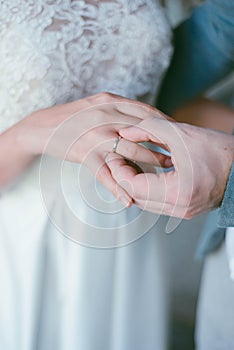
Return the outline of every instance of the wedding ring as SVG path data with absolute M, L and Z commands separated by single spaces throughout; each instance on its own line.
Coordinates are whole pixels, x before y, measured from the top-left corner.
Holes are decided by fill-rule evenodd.
M 119 137 L 115 139 L 114 144 L 112 150 L 113 153 L 116 153 L 117 147 L 119 143 L 119 141 L 123 138 L 119 136 Z

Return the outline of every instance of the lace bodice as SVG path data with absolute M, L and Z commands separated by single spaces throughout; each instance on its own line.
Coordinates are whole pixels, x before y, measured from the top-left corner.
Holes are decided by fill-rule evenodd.
M 107 91 L 119 94 L 130 98 L 152 102 L 162 75 L 168 65 L 171 52 L 170 37 L 170 29 L 162 9 L 157 0 L 48 0 L 0 0 L 0 131 L 4 130 L 32 111 L 73 100 L 102 91 Z

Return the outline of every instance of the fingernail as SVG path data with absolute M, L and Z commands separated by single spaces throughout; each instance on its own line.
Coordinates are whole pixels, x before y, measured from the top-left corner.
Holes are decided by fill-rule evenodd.
M 164 166 L 168 168 L 173 166 L 173 164 L 170 158 L 166 158 L 168 159 L 165 159 L 164 164 Z
M 132 203 L 132 200 L 128 198 L 130 197 L 121 196 L 119 199 L 122 204 L 126 207 L 130 207 Z

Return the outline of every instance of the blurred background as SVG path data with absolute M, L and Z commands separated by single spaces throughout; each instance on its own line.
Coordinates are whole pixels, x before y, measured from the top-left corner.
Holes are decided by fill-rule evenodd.
M 203 264 L 202 260 L 198 261 L 195 257 L 196 249 L 207 215 L 202 215 L 194 219 L 183 221 L 172 234 L 166 235 L 165 239 L 170 258 L 170 273 L 172 292 L 172 339 L 171 350 L 194 350 L 194 331 L 196 312 L 196 307 Z M 163 0 L 171 23 L 174 28 L 186 18 L 189 16 L 194 6 L 198 5 L 203 1 L 197 0 Z M 217 85 L 213 86 L 210 90 L 205 93 L 206 96 L 228 105 L 234 106 L 233 92 L 234 90 L 234 73 L 232 73 Z
M 188 221 L 183 221 L 172 234 L 166 236 L 166 242 L 170 257 L 170 269 L 172 292 L 172 323 L 173 327 L 172 340 L 172 346 L 171 350 L 194 350 L 194 331 L 196 312 L 196 307 L 203 262 L 196 259 L 195 256 L 196 249 L 207 215 L 202 215 Z M 205 95 L 223 103 L 234 107 L 233 93 L 234 89 L 234 74 L 232 73 L 220 83 L 209 90 Z

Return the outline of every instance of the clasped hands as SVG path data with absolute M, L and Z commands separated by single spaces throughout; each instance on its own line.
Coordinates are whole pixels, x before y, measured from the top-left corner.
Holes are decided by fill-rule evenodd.
M 234 137 L 230 135 L 210 129 L 202 128 L 183 123 L 178 123 L 152 107 L 147 117 L 134 126 L 121 129 L 119 133 L 121 138 L 116 149 L 107 158 L 109 168 L 114 179 L 131 197 L 136 205 L 143 209 L 155 213 L 189 219 L 199 214 L 213 209 L 221 205 L 226 185 L 232 164 L 234 151 Z M 127 148 L 124 155 L 134 161 L 140 161 L 147 164 L 151 154 L 153 158 L 151 164 L 161 166 L 170 170 L 158 173 L 146 172 L 141 172 L 124 159 L 122 148 L 126 141 L 135 142 L 135 149 L 133 143 L 129 153 Z M 151 151 L 139 152 L 138 142 L 149 142 L 170 152 L 170 156 Z
M 162 172 L 158 174 L 148 173 L 140 173 L 126 162 L 123 157 L 116 153 L 109 155 L 108 164 L 113 177 L 130 195 L 133 199 L 134 203 L 141 208 L 155 213 L 189 219 L 200 213 L 208 211 L 219 206 L 222 200 L 231 166 L 233 161 L 234 145 L 233 136 L 209 129 L 200 128 L 187 124 L 177 123 L 164 118 L 152 117 L 154 118 L 141 121 L 138 125 L 120 130 L 120 135 L 127 140 L 134 142 L 140 142 L 147 141 L 164 148 L 169 151 L 171 156 L 170 160 L 166 157 L 160 159 L 160 164 L 166 168 L 173 165 L 172 171 Z M 139 159 L 138 156 L 132 159 Z
M 151 106 L 110 94 L 102 93 L 63 105 L 34 112 L 16 126 L 18 147 L 23 155 L 30 158 L 45 154 L 78 163 L 82 163 L 89 167 L 98 180 L 126 206 L 130 206 L 134 203 L 142 209 L 161 214 L 185 218 L 190 218 L 200 213 L 219 206 L 222 200 L 233 159 L 234 142 L 232 136 L 214 130 L 196 127 L 191 125 L 177 122 Z M 145 171 L 140 173 L 138 168 L 126 159 L 171 170 L 158 173 Z M 169 152 L 170 156 L 146 149 L 141 142 L 149 142 Z M 119 142 L 115 144 L 117 137 L 121 137 Z

